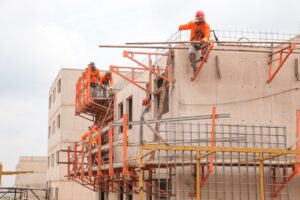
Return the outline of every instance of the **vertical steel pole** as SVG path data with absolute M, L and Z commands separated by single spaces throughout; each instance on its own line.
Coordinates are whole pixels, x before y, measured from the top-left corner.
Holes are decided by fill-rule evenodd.
M 128 171 L 127 162 L 127 132 L 128 118 L 127 114 L 124 114 L 123 117 L 123 175 L 127 175 Z
M 80 177 L 83 178 L 84 176 L 84 164 L 85 150 L 84 151 L 85 147 L 85 141 L 86 140 L 82 139 L 82 143 L 81 154 L 81 170 Z
M 196 153 L 196 178 L 197 182 L 196 185 L 197 189 L 196 190 L 197 196 L 197 200 L 200 200 L 201 198 L 201 185 L 200 170 L 200 153 L 198 150 Z
M 142 170 L 143 164 L 143 160 L 142 156 L 143 152 L 143 147 L 141 144 L 140 149 L 139 164 L 139 200 L 143 200 L 143 168 Z
M 298 140 L 298 139 L 300 136 L 300 110 L 297 110 L 296 117 L 296 139 Z M 300 160 L 300 156 L 298 153 L 296 156 L 296 162 L 299 163 L 295 165 L 295 170 L 297 173 L 300 172 L 300 168 L 299 164 Z M 300 141 L 298 141 L 296 143 L 296 150 L 300 150 Z
M 113 162 L 113 128 L 111 122 L 109 124 L 109 174 L 110 176 L 114 175 Z
M 69 168 L 67 168 L 68 172 L 67 170 L 68 174 L 68 180 L 70 180 L 70 146 L 68 146 L 68 150 L 67 154 L 68 158 L 68 163 L 67 167 Z
M 77 142 L 75 142 L 74 145 L 74 159 L 73 163 L 74 173 L 74 177 L 76 180 L 77 176 Z
M 211 135 L 211 147 L 214 147 L 215 145 L 215 132 L 216 116 L 216 109 L 215 105 L 212 109 L 212 120 Z M 213 166 L 214 161 L 214 157 L 213 153 L 210 157 L 209 171 L 210 175 L 213 171 L 213 170 L 214 164 Z
M 88 142 L 88 163 L 87 161 L 88 165 L 88 176 L 91 177 L 92 175 L 92 161 L 93 163 L 92 158 L 92 142 L 91 137 L 89 137 Z
M 264 179 L 263 164 L 263 153 L 259 153 L 259 168 L 260 184 L 260 194 L 261 198 L 259 199 L 263 200 L 265 199 L 264 190 Z
M 142 157 L 143 153 L 143 126 L 145 110 L 142 113 L 141 117 L 140 118 L 140 128 L 139 133 L 140 133 L 139 135 L 140 139 L 139 137 L 140 142 L 139 157 L 139 200 L 143 200 L 143 169 L 142 171 L 143 159 Z
M 98 165 L 97 172 L 97 176 L 102 176 L 101 163 L 102 165 L 102 129 L 99 129 L 98 132 Z

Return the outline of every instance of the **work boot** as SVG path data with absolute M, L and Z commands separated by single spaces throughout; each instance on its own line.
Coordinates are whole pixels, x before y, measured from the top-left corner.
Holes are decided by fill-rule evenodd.
M 194 68 L 196 67 L 196 55 L 194 53 L 190 53 L 189 55 L 189 59 L 191 64 L 191 67 Z

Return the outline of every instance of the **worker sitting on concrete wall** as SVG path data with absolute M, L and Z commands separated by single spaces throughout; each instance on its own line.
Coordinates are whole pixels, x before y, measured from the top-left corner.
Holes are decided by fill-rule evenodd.
M 190 39 L 190 41 L 194 41 L 198 42 L 199 40 L 199 43 L 192 43 L 189 48 L 189 58 L 191 65 L 192 66 L 195 72 L 196 63 L 196 59 L 197 51 L 202 50 L 200 61 L 204 59 L 203 58 L 208 48 L 208 41 L 210 37 L 210 27 L 206 21 L 205 20 L 205 15 L 203 11 L 197 11 L 195 16 L 195 20 L 185 24 L 179 26 L 179 30 L 191 30 Z
M 103 74 L 100 79 L 100 83 L 101 95 L 104 97 L 108 96 L 107 95 L 107 91 L 110 86 L 111 88 L 112 83 L 113 79 L 112 81 L 112 76 L 111 72 L 106 72 L 104 76 Z
M 92 61 L 89 65 L 90 69 L 89 73 L 86 73 L 90 75 L 90 83 L 91 93 L 92 97 L 97 97 L 98 95 L 99 88 L 100 74 L 99 70 L 95 67 L 95 63 L 93 62 Z

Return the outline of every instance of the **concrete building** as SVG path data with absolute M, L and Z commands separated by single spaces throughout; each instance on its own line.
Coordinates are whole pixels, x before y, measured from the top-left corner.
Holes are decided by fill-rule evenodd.
M 213 105 L 217 107 L 217 113 L 228 113 L 231 117 L 217 119 L 216 133 L 220 138 L 227 134 L 228 138 L 216 142 L 216 146 L 239 147 L 248 147 L 268 149 L 280 148 L 285 149 L 294 143 L 300 127 L 299 61 L 300 57 L 297 53 L 290 55 L 273 80 L 268 83 L 269 75 L 269 69 L 268 65 L 270 48 L 265 46 L 235 45 L 217 45 L 211 52 L 199 75 L 195 80 L 191 82 L 192 71 L 188 59 L 187 50 L 174 50 L 173 80 L 177 80 L 167 88 L 167 97 L 164 103 L 163 118 L 177 118 L 191 116 L 207 115 L 211 113 Z M 196 152 L 191 153 L 166 151 L 160 150 L 154 156 L 154 161 L 149 158 L 145 158 L 143 167 L 151 168 L 154 175 L 147 171 L 143 175 L 146 191 L 143 199 L 196 199 L 196 189 L 197 185 L 195 176 Z M 206 168 L 202 168 L 201 176 L 207 183 L 203 186 L 201 194 L 203 199 L 261 199 L 259 192 L 263 188 L 258 188 L 259 182 L 259 170 L 256 164 L 257 155 L 250 155 L 241 153 L 224 155 L 224 151 L 215 155 L 213 175 L 206 179 L 204 175 Z M 126 145 L 121 141 L 124 141 L 124 135 L 116 123 L 113 127 L 113 142 L 109 148 L 112 153 L 109 159 L 113 162 L 110 170 L 108 164 L 101 165 L 101 170 L 111 177 L 110 181 L 117 180 L 112 187 L 109 182 L 107 187 L 116 188 L 100 195 L 101 199 L 140 199 L 136 193 L 141 187 L 131 182 L 138 182 L 135 174 L 123 176 L 121 170 L 124 166 L 124 145 L 128 149 L 127 155 L 128 165 L 136 173 L 140 171 L 137 164 L 140 152 L 138 147 L 140 128 L 138 124 L 128 125 Z M 295 155 L 280 159 L 270 161 L 262 171 L 265 177 L 265 191 L 262 195 L 267 199 L 284 199 L 297 200 L 299 196 L 298 187 L 300 183 L 299 175 L 294 177 L 285 185 L 288 176 L 293 173 L 295 160 Z M 182 126 L 181 136 L 177 135 L 180 131 L 173 125 L 164 122 L 159 132 L 164 140 L 174 145 L 197 146 L 209 146 L 211 138 L 205 136 L 212 127 L 211 119 L 201 120 L 196 129 L 191 121 Z M 128 114 L 129 121 L 139 121 L 143 111 L 142 100 L 148 96 L 145 91 L 132 84 L 125 84 L 116 92 L 114 113 L 117 119 L 121 119 L 124 113 Z M 153 104 L 151 108 L 145 115 L 146 120 L 156 118 L 160 95 L 158 91 L 162 85 L 161 81 L 153 75 L 151 82 L 154 87 L 152 95 Z M 162 141 L 153 139 L 153 132 L 144 125 L 144 135 L 143 139 L 146 144 L 154 144 L 161 145 Z M 145 82 L 149 81 L 149 74 L 145 72 L 136 77 L 135 81 Z M 155 61 L 155 66 L 166 66 L 166 60 L 164 57 Z M 162 193 L 162 188 L 168 192 L 168 196 L 157 196 L 157 193 Z M 102 154 L 107 151 L 109 145 L 102 145 Z M 210 161 L 201 161 L 201 165 L 208 166 Z M 192 133 L 199 133 L 199 139 L 192 137 Z M 106 135 L 108 130 L 104 127 L 101 134 Z M 273 73 L 279 64 L 273 63 Z M 189 162 L 189 167 L 184 168 L 185 162 Z M 177 47 L 187 48 L 186 44 Z M 200 144 L 194 144 L 193 140 L 197 141 Z M 125 193 L 125 188 L 131 188 Z M 253 160 L 250 167 L 249 160 Z M 205 142 L 200 141 L 201 136 Z M 274 191 L 279 196 L 275 197 Z M 257 131 L 255 127 L 259 127 L 258 133 Z M 182 163 L 176 166 L 176 162 Z M 103 185 L 106 179 L 104 175 Z M 190 126 L 190 131 L 186 128 Z
M 16 177 L 15 181 L 16 187 L 21 188 L 43 189 L 46 189 L 46 174 L 48 162 L 46 156 L 24 156 L 20 157 L 19 162 L 16 167 L 16 171 L 33 171 L 33 173 L 23 174 L 17 174 Z M 46 191 L 34 190 L 33 191 L 39 198 L 44 199 L 46 198 Z M 36 198 L 33 193 L 29 192 L 28 193 L 28 199 L 36 199 Z
M 92 122 L 75 116 L 75 95 L 76 91 L 75 87 L 78 77 L 82 74 L 83 70 L 75 69 L 66 69 L 64 68 L 60 70 L 49 91 L 49 101 L 48 124 L 48 155 L 47 186 L 49 190 L 49 200 L 56 200 L 97 199 L 97 193 L 89 190 L 73 182 L 68 181 L 66 177 L 67 171 L 66 163 L 63 164 L 59 162 L 67 162 L 67 154 L 64 152 L 60 152 L 60 150 L 66 150 L 67 145 L 79 140 L 82 134 L 88 130 L 88 126 L 92 125 Z

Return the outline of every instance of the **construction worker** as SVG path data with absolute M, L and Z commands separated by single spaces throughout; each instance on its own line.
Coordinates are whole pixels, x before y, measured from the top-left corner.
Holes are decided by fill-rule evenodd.
M 84 140 L 89 136 L 90 136 L 92 130 L 92 126 L 89 126 L 88 129 L 88 131 L 84 133 L 81 137 L 82 140 Z
M 88 127 L 89 131 L 85 132 L 81 137 L 82 140 L 86 140 L 87 138 L 92 136 L 92 134 L 98 131 L 98 126 L 96 125 L 92 125 L 94 126 L 90 126 Z M 91 138 L 91 140 L 94 147 L 95 144 L 95 140 L 96 142 L 95 138 Z
M 98 135 L 93 137 L 92 136 L 94 133 L 98 131 L 98 127 L 97 125 L 93 125 L 88 127 L 89 131 L 85 132 L 81 137 L 82 140 L 86 140 L 88 138 L 90 139 L 87 141 L 85 141 L 85 152 L 88 152 L 89 150 L 89 142 L 91 142 L 92 148 L 96 148 L 99 140 Z M 94 154 L 92 154 L 92 163 L 94 163 L 96 155 Z
M 210 27 L 206 21 L 205 20 L 205 16 L 204 12 L 200 10 L 196 12 L 195 16 L 195 20 L 185 24 L 179 26 L 179 30 L 191 30 L 190 39 L 190 41 L 200 42 L 198 43 L 191 43 L 190 47 L 189 48 L 189 58 L 191 65 L 195 73 L 196 65 L 196 59 L 197 51 L 202 50 L 202 52 L 199 61 L 203 60 L 205 54 L 206 54 L 208 47 L 208 41 L 210 37 Z
M 111 87 L 113 79 L 112 81 L 112 73 L 108 71 L 109 72 L 107 72 L 103 75 L 101 76 L 100 81 L 100 86 L 103 97 L 106 97 L 107 90 L 110 86 Z
M 94 62 L 90 62 L 89 67 L 90 67 L 89 72 L 90 73 L 86 73 L 90 75 L 90 83 L 91 93 L 92 97 L 96 97 L 98 96 L 97 92 L 99 91 L 100 72 L 99 71 L 95 66 L 95 63 Z

